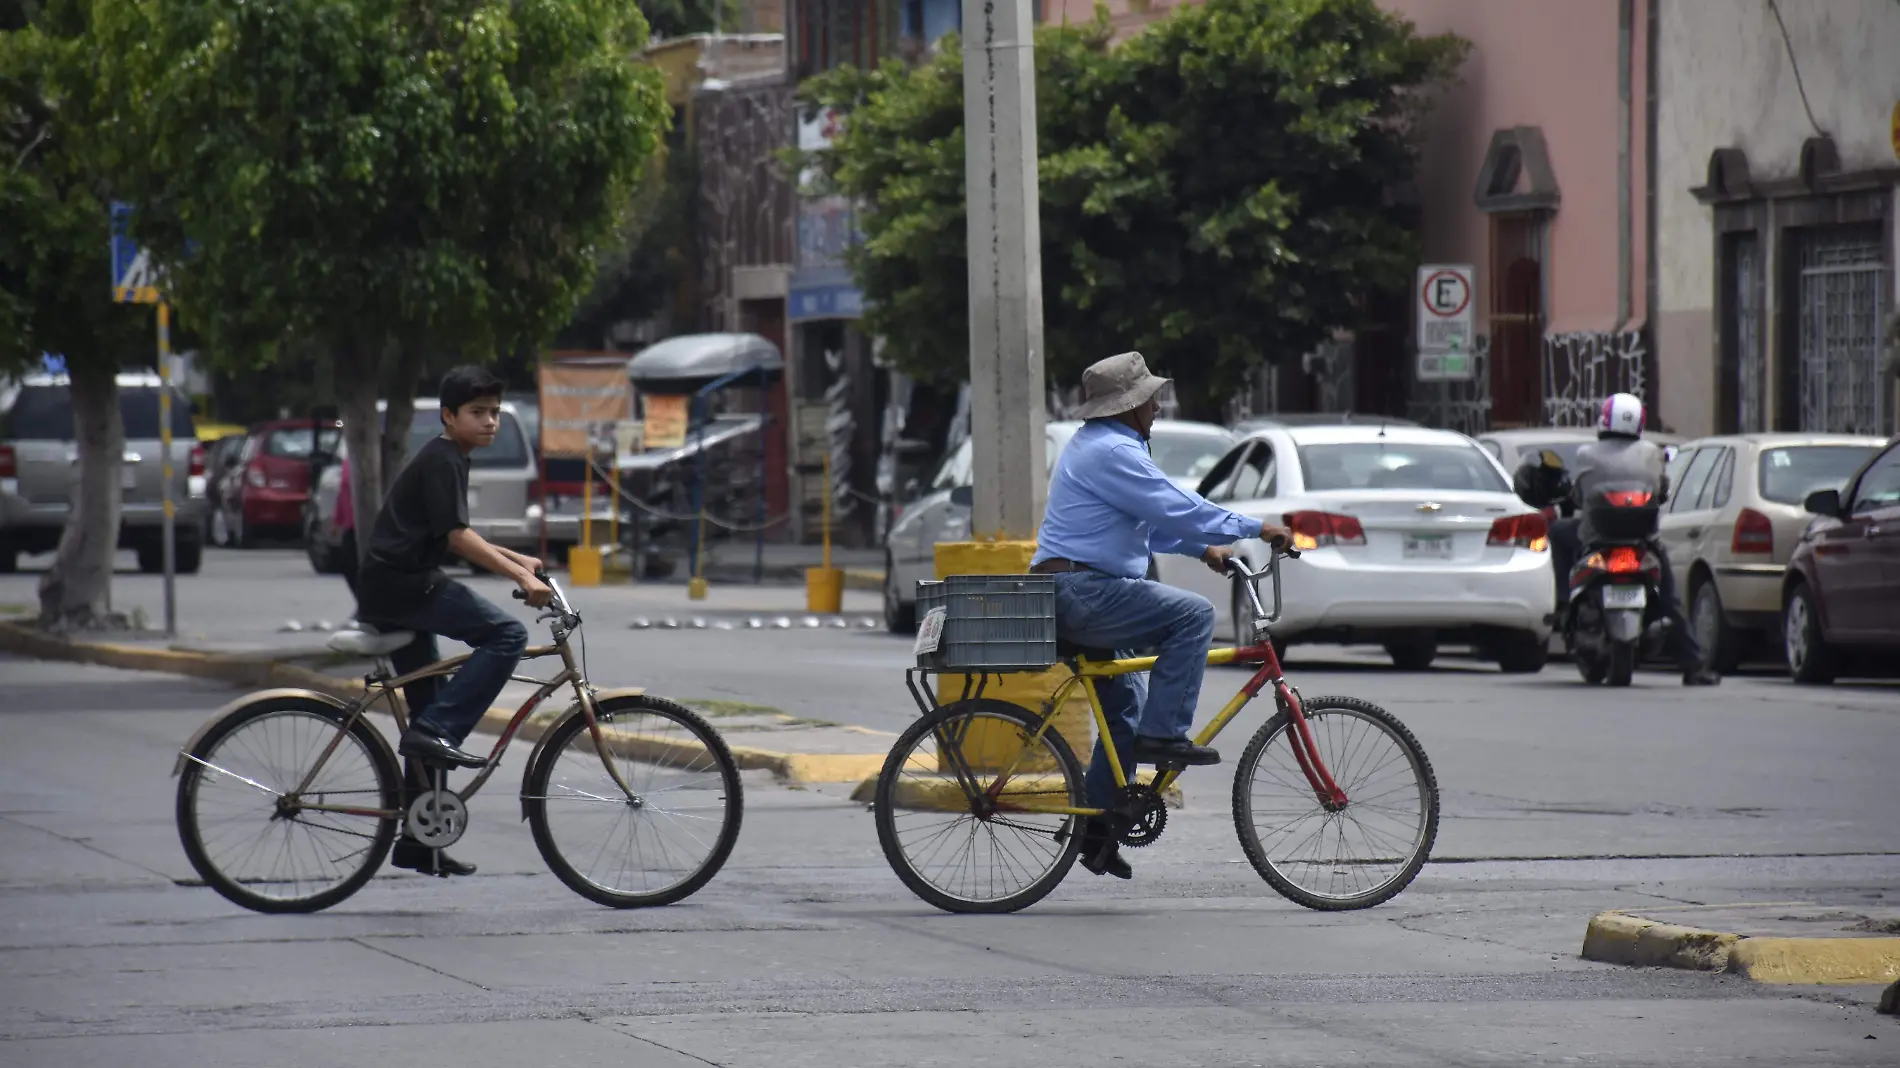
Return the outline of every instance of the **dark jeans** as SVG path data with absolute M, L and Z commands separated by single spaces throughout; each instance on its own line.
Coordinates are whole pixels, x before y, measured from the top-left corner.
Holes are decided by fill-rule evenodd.
M 390 655 L 397 674 L 407 674 L 440 659 L 435 638 L 437 634 L 472 646 L 472 655 L 446 682 L 439 677 L 420 680 L 404 688 L 414 725 L 459 745 L 474 728 L 506 684 L 527 645 L 527 631 L 520 622 L 458 581 L 448 579 L 437 585 L 415 609 L 374 623 L 417 632 L 414 641 Z
M 1678 597 L 1673 569 L 1667 551 L 1659 541 L 1652 539 L 1647 546 L 1661 561 L 1661 572 L 1658 591 L 1665 617 L 1671 622 L 1669 647 L 1679 666 L 1686 669 L 1699 663 L 1701 659 L 1699 644 L 1687 623 Z M 1570 575 L 1583 552 L 1580 536 L 1580 519 L 1573 517 L 1558 520 L 1551 528 L 1550 535 L 1553 565 L 1555 572 L 1558 612 L 1563 612 L 1567 606 Z
M 1152 581 L 1122 578 L 1095 572 L 1074 572 L 1055 575 L 1057 633 L 1080 646 L 1117 650 L 1117 657 L 1133 655 L 1132 650 L 1159 647 L 1157 662 L 1149 676 L 1131 675 L 1096 680 L 1097 691 L 1124 774 L 1133 782 L 1133 747 L 1136 734 L 1160 740 L 1185 739 L 1192 726 L 1214 623 L 1212 603 L 1200 595 Z M 1085 779 L 1089 805 L 1103 808 L 1113 803 L 1117 790 L 1102 740 L 1098 739 Z
M 354 597 L 357 592 L 357 580 L 359 561 L 358 546 L 354 529 L 343 531 L 340 537 L 337 552 L 337 562 L 340 573 Z

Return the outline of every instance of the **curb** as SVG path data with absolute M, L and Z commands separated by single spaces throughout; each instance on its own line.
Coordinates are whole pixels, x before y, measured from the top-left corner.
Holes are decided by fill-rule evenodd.
M 898 800 L 900 808 L 968 812 L 960 786 L 952 776 L 940 774 L 927 779 L 905 781 L 898 786 Z M 1016 793 L 1036 794 L 1049 792 L 1050 787 L 1060 783 L 1060 777 L 1046 772 L 1014 776 L 1004 790 L 1005 795 Z M 853 802 L 869 804 L 874 801 L 884 758 L 879 756 L 876 767 L 853 789 L 850 798 Z M 1177 783 L 1161 795 L 1169 808 L 1179 809 L 1185 808 L 1185 797 Z M 1136 782 L 1152 783 L 1154 772 L 1136 773 Z
M 313 690 L 343 700 L 354 700 L 365 691 L 362 680 L 335 676 L 276 660 L 232 654 L 213 654 L 100 642 L 82 642 L 49 635 L 18 624 L 0 623 L 0 651 L 30 656 L 42 660 L 80 663 L 130 670 L 153 671 L 256 688 L 297 687 Z M 878 773 L 886 754 L 820 754 L 781 752 L 745 746 L 728 746 L 741 770 L 766 770 L 783 782 L 805 784 L 856 782 Z M 493 706 L 475 728 L 478 732 L 499 735 L 519 710 Z M 516 732 L 521 741 L 538 741 L 548 722 L 531 715 Z
M 1765 983 L 1851 985 L 1893 983 L 1900 990 L 1900 937 L 1841 938 L 1753 936 L 1652 921 L 1626 911 L 1605 911 L 1590 920 L 1580 955 L 1585 959 L 1614 964 L 1723 972 Z M 1900 998 L 1892 989 L 1886 999 Z

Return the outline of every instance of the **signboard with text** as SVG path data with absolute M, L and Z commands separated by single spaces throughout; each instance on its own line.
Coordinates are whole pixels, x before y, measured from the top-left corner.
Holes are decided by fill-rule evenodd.
M 1417 322 L 1418 380 L 1423 381 L 1469 380 L 1475 374 L 1474 268 L 1467 264 L 1427 264 L 1418 269 L 1415 292 Z
M 631 405 L 631 389 L 624 363 L 566 364 L 555 361 L 541 363 L 539 376 L 541 450 L 545 456 L 570 458 L 587 456 L 593 427 L 626 419 Z
M 679 448 L 685 445 L 689 419 L 689 397 L 685 395 L 647 394 L 643 399 L 644 407 L 643 432 L 645 449 Z

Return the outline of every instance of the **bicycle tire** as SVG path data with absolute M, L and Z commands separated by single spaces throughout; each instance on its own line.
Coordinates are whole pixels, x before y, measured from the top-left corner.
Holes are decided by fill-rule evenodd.
M 1281 710 L 1257 731 L 1244 751 L 1235 774 L 1232 801 L 1233 818 L 1242 849 L 1258 874 L 1281 895 L 1305 907 L 1321 911 L 1347 911 L 1374 907 L 1397 895 L 1411 883 L 1429 857 L 1436 836 L 1439 814 L 1439 791 L 1431 765 L 1418 740 L 1403 723 L 1380 707 L 1354 697 L 1329 696 L 1304 699 L 1301 705 L 1310 721 L 1329 711 L 1340 711 L 1370 720 L 1401 745 L 1417 773 L 1426 798 L 1425 826 L 1412 854 L 1397 874 L 1365 893 L 1344 898 L 1313 894 L 1282 874 L 1265 853 L 1249 814 L 1252 797 L 1246 787 L 1271 741 L 1289 727 L 1289 714 Z
M 383 864 L 396 836 L 400 821 L 394 816 L 381 819 L 359 870 L 329 890 L 301 898 L 275 898 L 254 893 L 225 873 L 209 855 L 198 820 L 195 804 L 207 770 L 203 764 L 188 760 L 181 772 L 175 800 L 175 818 L 186 857 L 207 885 L 231 902 L 260 913 L 313 913 L 337 904 L 361 889 Z M 263 717 L 288 713 L 311 715 L 341 726 L 347 719 L 347 711 L 313 698 L 276 697 L 238 708 L 212 727 L 189 755 L 205 761 L 217 752 L 219 745 L 244 726 Z M 364 748 L 376 773 L 381 808 L 393 811 L 400 806 L 401 773 L 387 743 L 365 717 L 358 717 L 348 733 Z
M 1030 734 L 1040 726 L 1040 718 L 1020 706 L 996 699 L 974 699 L 952 703 L 914 721 L 899 737 L 880 772 L 874 796 L 875 823 L 881 848 L 894 873 L 918 898 L 946 912 L 990 914 L 1016 912 L 1039 901 L 1059 885 L 1074 864 L 1079 850 L 1078 818 L 1072 816 L 1065 828 L 1062 848 L 1052 867 L 1028 886 L 1004 897 L 984 900 L 957 897 L 940 889 L 913 867 L 899 842 L 894 813 L 899 781 L 910 754 L 924 736 L 958 717 L 983 714 L 1013 721 Z M 1063 737 L 1052 729 L 1043 735 L 1066 780 L 1071 808 L 1085 805 L 1084 770 Z
M 545 798 L 553 770 L 563 750 L 574 735 L 588 729 L 586 717 L 577 709 L 553 726 L 541 750 L 541 755 L 525 773 L 522 790 L 524 811 L 537 847 L 552 872 L 575 893 L 604 906 L 623 909 L 665 906 L 680 901 L 698 891 L 718 873 L 734 848 L 743 819 L 743 788 L 735 758 L 719 733 L 698 714 L 680 704 L 657 696 L 639 695 L 604 699 L 598 706 L 604 718 L 636 712 L 659 716 L 680 724 L 705 747 L 723 781 L 726 816 L 710 853 L 688 878 L 648 894 L 609 889 L 587 878 L 564 856 L 548 820 Z

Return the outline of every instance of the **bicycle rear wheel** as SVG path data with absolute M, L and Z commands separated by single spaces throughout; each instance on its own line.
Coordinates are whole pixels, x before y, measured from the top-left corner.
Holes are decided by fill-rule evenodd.
M 347 712 L 312 698 L 280 697 L 246 705 L 219 721 L 185 757 L 176 797 L 176 818 L 182 844 L 192 866 L 212 888 L 232 902 L 263 913 L 314 912 L 344 900 L 362 887 L 382 864 L 396 836 L 401 776 L 389 748 L 365 717 L 358 717 L 303 793 L 288 797 L 346 723 Z M 363 809 L 357 812 L 316 811 L 308 803 Z
M 1351 697 L 1319 697 L 1302 701 L 1318 755 L 1348 798 L 1345 808 L 1327 812 L 1301 769 L 1291 744 L 1289 714 L 1280 711 L 1253 736 L 1240 761 L 1233 789 L 1233 816 L 1242 848 L 1258 873 L 1279 893 L 1300 905 L 1319 910 L 1352 910 L 1376 906 L 1401 892 L 1416 876 L 1429 855 L 1437 829 L 1440 799 L 1431 764 L 1411 731 L 1382 708 Z
M 736 761 L 720 735 L 692 710 L 662 698 L 642 695 L 601 700 L 598 747 L 584 715 L 575 712 L 554 726 L 524 781 L 522 799 L 536 845 L 552 871 L 572 890 L 595 902 L 614 908 L 653 907 L 680 901 L 705 885 L 722 867 L 737 840 L 743 813 L 743 790 Z M 602 749 L 635 796 L 629 798 L 603 763 Z
M 921 899 L 947 912 L 995 913 L 1019 910 L 1045 897 L 1067 874 L 1077 855 L 1080 816 L 1037 809 L 1076 808 L 1085 804 L 1083 769 L 1064 739 L 1051 728 L 1030 745 L 1040 720 L 1022 707 L 992 698 L 950 703 L 913 723 L 897 740 L 878 778 L 874 806 L 879 842 L 896 875 Z M 992 807 L 986 799 L 999 778 L 1011 764 L 1016 765 Z M 959 764 L 971 773 L 967 783 L 955 771 Z

